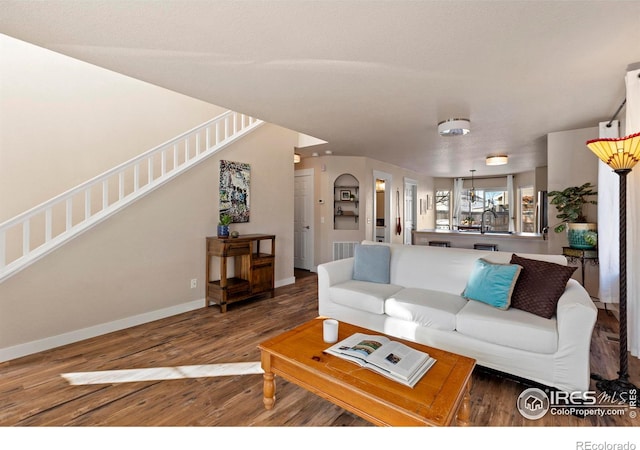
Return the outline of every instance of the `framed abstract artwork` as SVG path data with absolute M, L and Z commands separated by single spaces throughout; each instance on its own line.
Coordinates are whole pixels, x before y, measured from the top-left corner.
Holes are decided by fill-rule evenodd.
M 219 192 L 220 198 L 219 215 L 226 214 L 231 216 L 233 223 L 249 222 L 250 214 L 250 165 L 245 163 L 222 160 L 220 162 L 220 181 Z

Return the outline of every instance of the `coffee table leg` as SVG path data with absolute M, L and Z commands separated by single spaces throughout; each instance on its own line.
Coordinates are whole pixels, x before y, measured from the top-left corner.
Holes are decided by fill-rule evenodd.
M 460 426 L 467 426 L 471 423 L 469 422 L 470 416 L 470 398 L 471 382 L 470 378 L 465 388 L 463 399 L 458 411 L 457 416 L 457 424 Z
M 261 357 L 261 365 L 264 372 L 263 379 L 263 402 L 267 411 L 273 408 L 275 401 L 275 376 L 273 372 L 271 372 L 271 359 L 270 354 L 263 351 Z

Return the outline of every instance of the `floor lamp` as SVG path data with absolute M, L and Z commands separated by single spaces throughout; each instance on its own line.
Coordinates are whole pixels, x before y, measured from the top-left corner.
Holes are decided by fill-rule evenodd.
M 619 338 L 619 351 L 620 365 L 617 379 L 608 380 L 596 375 L 591 377 L 597 380 L 596 386 L 599 390 L 624 401 L 629 401 L 628 392 L 632 389 L 637 389 L 633 384 L 629 382 L 627 346 L 627 277 L 626 264 L 627 260 L 626 219 L 627 206 L 626 197 L 627 186 L 626 179 L 628 174 L 640 159 L 640 132 L 623 138 L 611 139 L 601 139 L 591 140 L 586 143 L 587 147 L 619 175 L 619 290 L 619 307 L 620 311 Z

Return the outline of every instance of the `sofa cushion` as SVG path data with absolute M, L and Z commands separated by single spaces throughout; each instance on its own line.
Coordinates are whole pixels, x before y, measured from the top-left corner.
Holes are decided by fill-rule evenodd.
M 495 344 L 537 353 L 550 354 L 557 352 L 558 339 L 556 318 L 549 320 L 518 309 L 511 308 L 505 311 L 497 309 L 480 302 L 468 302 L 457 315 L 456 320 L 458 333 L 483 341 Z
M 514 264 L 500 264 L 492 263 L 480 257 L 475 263 L 474 267 L 470 275 L 465 289 L 461 295 L 465 298 L 482 302 L 497 308 L 505 310 L 509 308 L 514 287 L 522 268 L 518 265 Z
M 545 318 L 550 319 L 556 312 L 558 300 L 564 292 L 568 281 L 577 267 L 574 267 L 525 258 L 512 254 L 511 263 L 521 265 L 523 269 L 517 281 L 512 298 L 512 307 L 520 309 Z
M 388 316 L 416 323 L 422 326 L 443 330 L 452 331 L 456 329 L 456 315 L 468 301 L 458 295 L 450 294 L 442 292 L 416 288 L 407 288 L 399 291 L 386 300 L 384 306 L 385 312 Z
M 329 294 L 333 302 L 356 309 L 377 314 L 384 314 L 384 301 L 390 296 L 402 289 L 402 287 L 397 285 L 376 283 L 356 280 L 351 280 L 337 284 L 329 288 Z
M 390 259 L 391 255 L 389 246 L 381 245 L 366 245 L 356 244 L 354 250 L 354 259 L 353 274 L 352 278 L 355 280 L 389 284 L 390 282 Z

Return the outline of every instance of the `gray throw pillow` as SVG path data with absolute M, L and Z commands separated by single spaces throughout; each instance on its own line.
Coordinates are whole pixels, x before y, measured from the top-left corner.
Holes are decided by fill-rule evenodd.
M 356 244 L 354 252 L 353 280 L 390 284 L 390 247 L 382 245 L 366 245 Z

